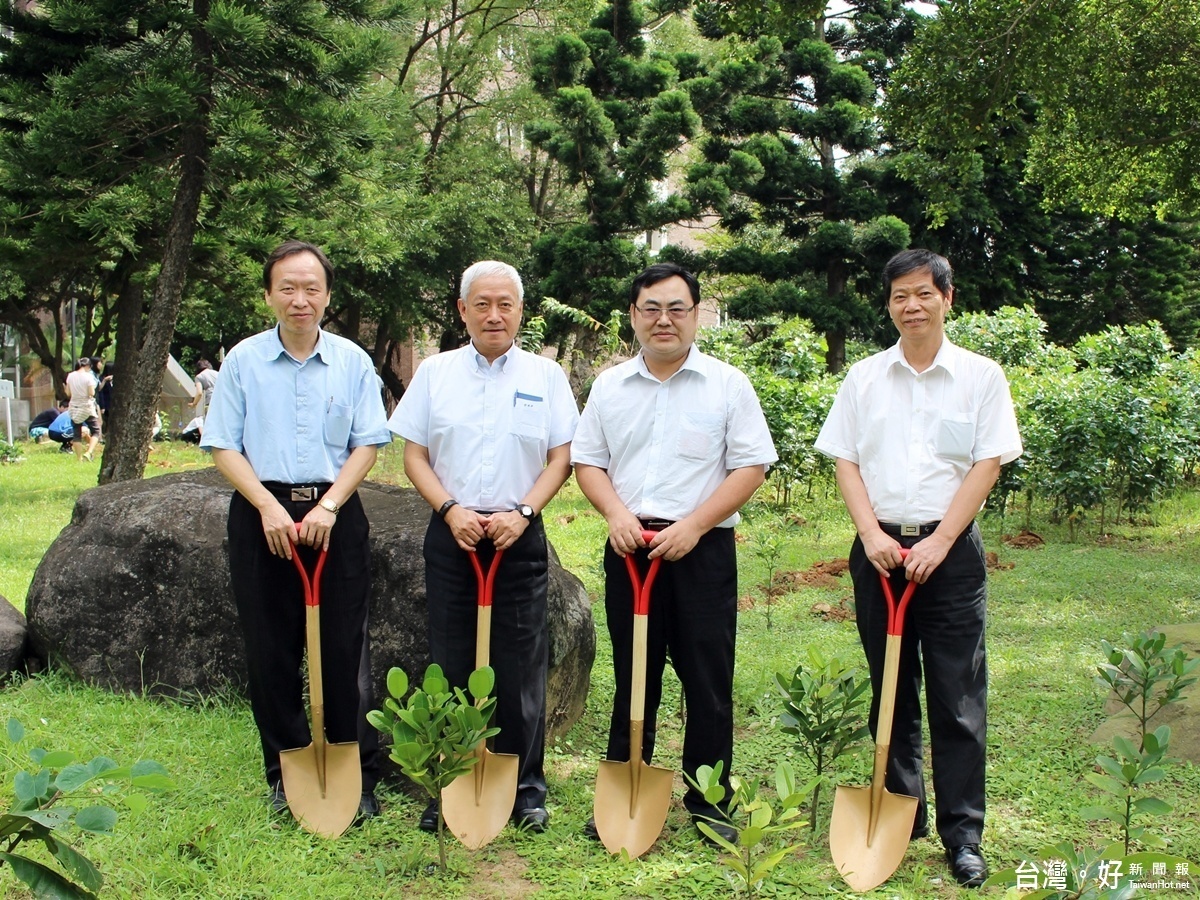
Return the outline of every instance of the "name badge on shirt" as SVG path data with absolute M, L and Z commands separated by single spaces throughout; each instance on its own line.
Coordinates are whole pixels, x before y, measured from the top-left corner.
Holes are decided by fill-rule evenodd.
M 513 405 L 513 432 L 522 436 L 542 439 L 548 436 L 547 409 L 547 405 L 542 397 L 534 394 L 518 390 L 514 392 Z

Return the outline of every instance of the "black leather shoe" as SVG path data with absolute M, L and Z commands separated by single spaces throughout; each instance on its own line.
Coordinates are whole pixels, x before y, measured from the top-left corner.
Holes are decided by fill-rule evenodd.
M 699 824 L 702 822 L 711 828 L 718 836 L 732 844 L 737 845 L 738 841 L 738 831 L 732 826 L 724 823 L 711 821 L 694 817 L 693 824 L 697 827 L 697 831 L 705 842 L 711 845 L 721 847 L 711 837 L 699 829 Z
M 286 797 L 282 783 L 276 783 L 270 786 L 268 798 L 268 803 L 272 811 L 277 814 L 284 814 L 288 812 L 288 806 Z
M 582 830 L 583 835 L 587 838 L 592 840 L 599 841 L 600 839 L 594 816 L 588 820 Z
M 548 811 L 541 807 L 514 810 L 512 820 L 518 829 L 535 833 L 544 833 L 548 827 L 549 817 Z
M 439 813 L 437 800 L 431 800 L 426 807 L 421 816 L 418 823 L 418 828 L 423 831 L 431 833 L 437 833 Z
M 372 791 L 364 791 L 361 796 L 357 815 L 355 820 L 355 824 L 360 824 L 379 815 L 380 811 L 380 806 L 377 799 Z
M 958 884 L 967 887 L 980 887 L 988 877 L 989 871 L 986 862 L 982 856 L 978 844 L 968 844 L 947 848 L 946 854 L 952 873 Z

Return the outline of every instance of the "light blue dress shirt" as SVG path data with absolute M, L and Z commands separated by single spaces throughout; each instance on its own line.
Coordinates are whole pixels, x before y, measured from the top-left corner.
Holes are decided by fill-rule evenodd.
M 302 363 L 287 353 L 275 328 L 241 341 L 225 358 L 204 423 L 201 448 L 234 450 L 245 454 L 259 480 L 294 484 L 333 483 L 354 447 L 387 445 L 392 440 L 372 360 L 361 348 L 345 338 L 321 330 L 313 354 Z

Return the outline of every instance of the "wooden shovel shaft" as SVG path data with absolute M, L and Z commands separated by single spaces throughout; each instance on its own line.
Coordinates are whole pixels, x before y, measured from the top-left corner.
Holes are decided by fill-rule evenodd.
M 884 669 L 880 691 L 880 705 L 876 731 L 876 740 L 871 787 L 871 799 L 867 846 L 873 842 L 884 790 L 893 724 L 902 635 L 888 634 L 886 643 Z

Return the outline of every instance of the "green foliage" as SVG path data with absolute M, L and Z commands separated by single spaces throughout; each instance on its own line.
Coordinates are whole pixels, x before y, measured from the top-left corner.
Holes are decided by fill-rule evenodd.
M 807 665 L 800 663 L 790 679 L 777 672 L 775 681 L 784 698 L 784 710 L 780 717 L 781 731 L 795 737 L 797 747 L 812 765 L 817 778 L 812 791 L 809 812 L 812 831 L 818 831 L 821 787 L 832 782 L 831 773 L 841 755 L 869 736 L 870 731 L 864 715 L 869 704 L 870 680 L 845 656 L 828 654 L 819 647 L 810 645 L 807 651 Z
M 487 725 L 495 711 L 496 699 L 489 696 L 494 686 L 494 671 L 487 666 L 474 670 L 468 678 L 468 689 L 475 703 L 468 699 L 462 688 L 451 689 L 438 664 L 430 664 L 422 681 L 404 701 L 410 685 L 406 673 L 397 666 L 390 669 L 387 678 L 388 697 L 382 710 L 372 710 L 366 717 L 372 726 L 392 739 L 390 757 L 406 775 L 439 802 L 438 831 L 440 868 L 444 874 L 447 869 L 444 828 L 441 812 L 442 789 L 472 769 L 477 759 L 476 750 L 488 739 L 499 733 L 499 729 Z
M 35 769 L 16 769 L 11 785 L 16 800 L 0 819 L 0 841 L 5 842 L 0 857 L 38 897 L 72 900 L 92 899 L 104 883 L 101 874 L 89 859 L 68 843 L 63 834 L 72 824 L 81 831 L 102 835 L 113 834 L 119 814 L 108 802 L 96 802 L 118 798 L 136 815 L 150 802 L 143 791 L 167 791 L 175 787 L 163 767 L 152 761 L 141 761 L 127 768 L 106 757 L 97 757 L 85 763 L 77 760 L 72 753 L 34 748 L 27 751 Z M 62 869 L 65 875 L 26 855 L 15 852 L 22 843 L 41 843 Z M 5 731 L 9 742 L 15 746 L 25 739 L 25 729 L 17 719 L 9 718 Z M 77 796 L 88 805 L 80 807 L 59 802 Z
M 1114 756 L 1098 755 L 1095 762 L 1104 771 L 1086 773 L 1085 778 L 1116 801 L 1116 805 L 1085 806 L 1079 812 L 1086 821 L 1105 820 L 1115 823 L 1121 832 L 1125 854 L 1129 853 L 1132 842 L 1138 841 L 1147 846 L 1166 846 L 1160 837 L 1146 833 L 1146 826 L 1133 826 L 1134 817 L 1140 815 L 1164 816 L 1172 811 L 1171 805 L 1155 797 L 1139 796 L 1142 786 L 1165 779 L 1166 772 L 1162 765 L 1169 745 L 1170 727 L 1164 725 L 1149 733 L 1141 734 L 1141 749 L 1124 736 L 1113 737 Z
M 804 827 L 806 823 L 799 818 L 804 800 L 817 787 L 818 779 L 798 788 L 793 768 L 785 761 L 778 764 L 775 773 L 775 792 L 779 807 L 775 808 L 767 797 L 761 796 L 759 783 L 735 776 L 730 776 L 731 796 L 726 800 L 726 790 L 720 781 L 724 763 L 720 760 L 714 768 L 706 765 L 698 767 L 695 779 L 688 777 L 689 783 L 702 792 L 707 802 L 725 811 L 720 819 L 710 817 L 709 821 L 733 826 L 738 832 L 736 845 L 725 839 L 706 822 L 699 822 L 697 828 L 724 851 L 721 860 L 736 893 L 758 892 L 779 864 L 794 852 L 799 845 L 770 846 L 772 838 Z
M 0 465 L 13 464 L 23 461 L 24 457 L 19 447 L 14 443 L 9 443 L 0 439 Z
M 1135 636 L 1128 634 L 1123 635 L 1123 647 L 1104 641 L 1100 642 L 1107 661 L 1098 666 L 1097 684 L 1112 691 L 1117 700 L 1132 712 L 1138 721 L 1140 733 L 1146 733 L 1149 722 L 1160 709 L 1179 700 L 1184 690 L 1194 684 L 1200 676 L 1200 658 L 1189 658 L 1182 647 L 1165 648 L 1166 636 L 1163 632 L 1145 631 Z

